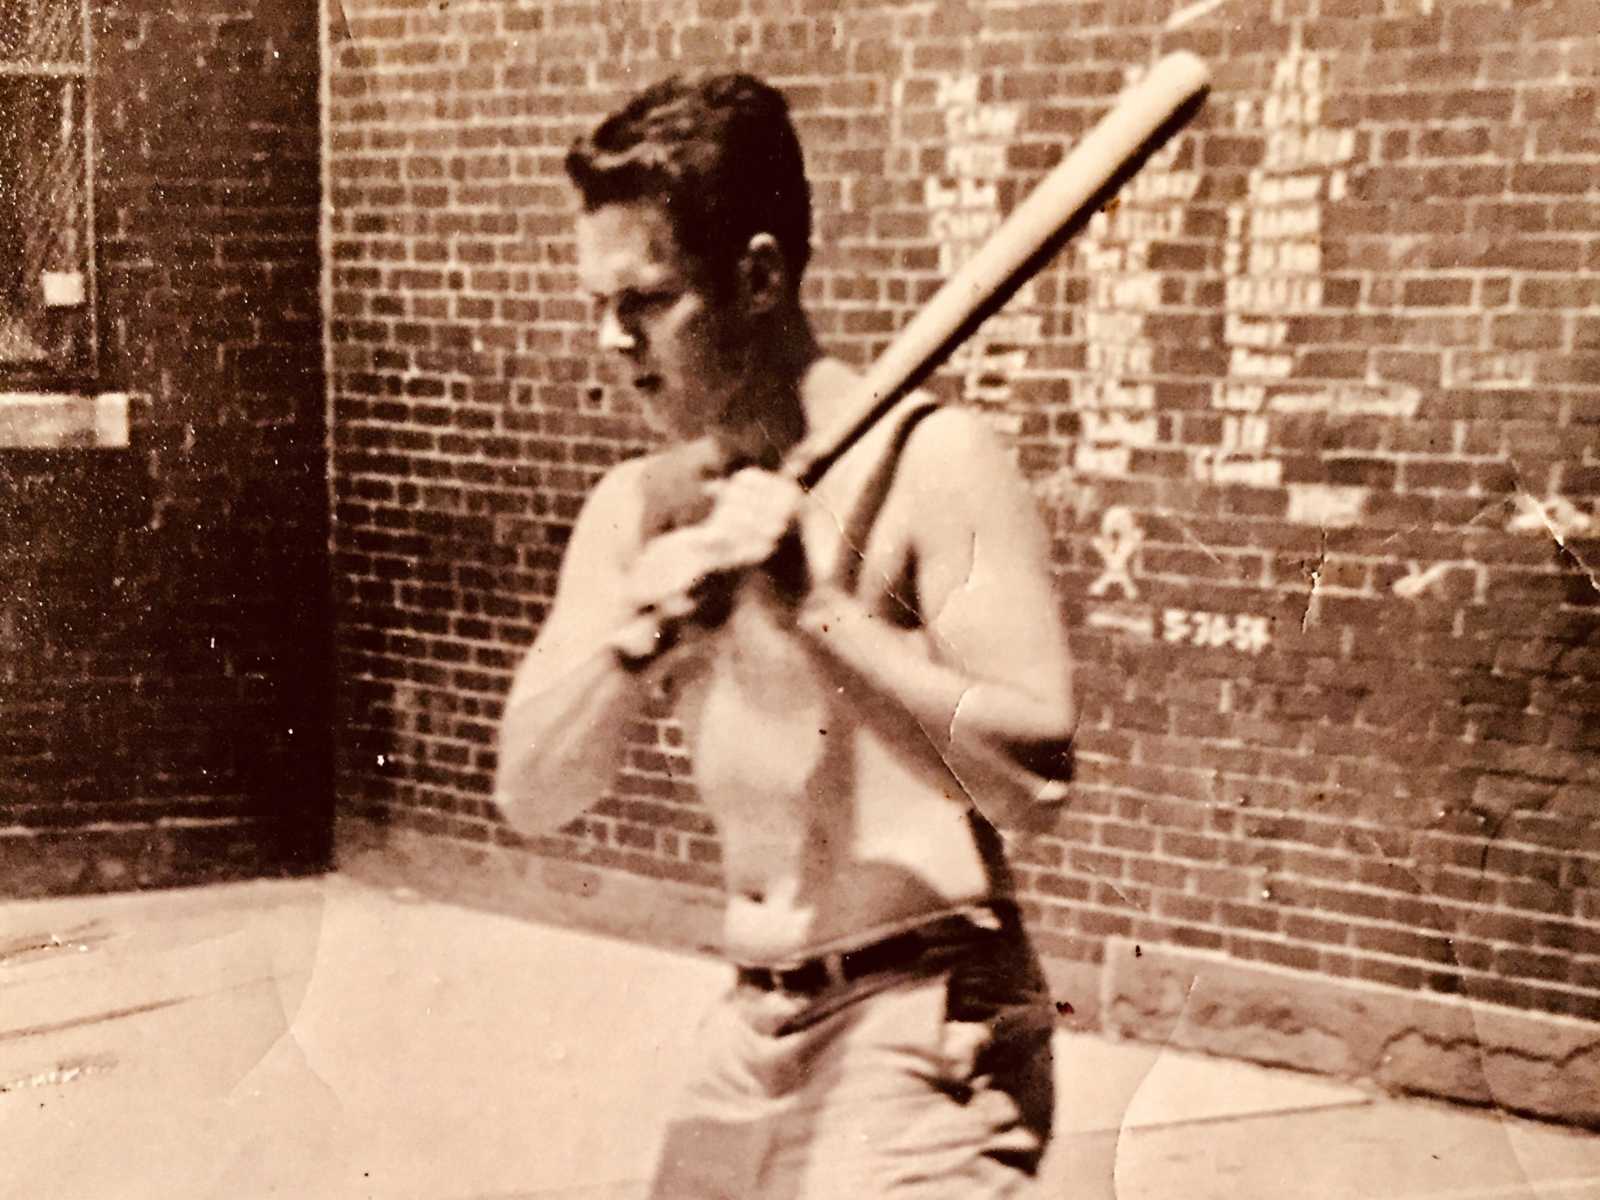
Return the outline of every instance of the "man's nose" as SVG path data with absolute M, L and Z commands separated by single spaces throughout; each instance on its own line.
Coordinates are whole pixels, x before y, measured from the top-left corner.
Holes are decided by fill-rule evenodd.
M 598 344 L 602 351 L 610 352 L 629 353 L 636 347 L 637 339 L 623 324 L 614 310 L 608 305 L 601 314 L 598 335 Z

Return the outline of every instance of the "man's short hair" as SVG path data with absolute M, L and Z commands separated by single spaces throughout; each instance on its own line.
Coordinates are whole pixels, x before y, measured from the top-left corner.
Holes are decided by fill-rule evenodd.
M 724 73 L 693 78 L 672 76 L 646 89 L 572 145 L 564 164 L 587 212 L 609 204 L 642 201 L 662 204 L 683 251 L 706 267 L 709 284 L 726 288 L 752 236 L 766 232 L 776 240 L 796 288 L 810 258 L 811 202 L 800 145 L 782 93 L 746 73 Z

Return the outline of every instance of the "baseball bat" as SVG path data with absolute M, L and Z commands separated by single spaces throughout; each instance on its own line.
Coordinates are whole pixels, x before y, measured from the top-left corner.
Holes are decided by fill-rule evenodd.
M 808 489 L 851 447 L 1046 263 L 1186 120 L 1200 100 L 1209 76 L 1206 65 L 1194 54 L 1182 50 L 1163 57 L 1135 83 L 1009 215 L 970 258 L 894 337 L 865 373 L 860 384 L 860 397 L 843 423 L 808 436 L 789 453 L 779 470 Z M 647 614 L 626 627 L 612 642 L 624 657 L 643 659 L 651 654 L 662 634 L 660 623 Z

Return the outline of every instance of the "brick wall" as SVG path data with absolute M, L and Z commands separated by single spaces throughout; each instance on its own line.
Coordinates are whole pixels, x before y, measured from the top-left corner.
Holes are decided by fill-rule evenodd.
M 1114 946 L 1155 947 L 1352 986 L 1378 985 L 1593 1020 L 1600 1011 L 1600 362 L 1600 66 L 1587 3 L 1400 0 L 889 2 L 420 3 L 353 0 L 331 6 L 331 281 L 342 800 L 348 817 L 485 852 L 494 847 L 711 887 L 718 855 L 671 724 L 643 719 L 611 799 L 567 832 L 523 847 L 486 808 L 494 725 L 511 668 L 543 616 L 573 513 L 604 468 L 649 444 L 628 398 L 597 361 L 574 265 L 560 155 L 573 132 L 671 66 L 736 65 L 767 75 L 792 97 L 816 186 L 818 255 L 806 293 L 827 346 L 865 362 L 1135 73 L 1166 51 L 1188 47 L 1214 65 L 1214 92 L 1199 119 L 936 380 L 943 395 L 982 408 L 1011 436 L 1051 524 L 1084 712 L 1075 799 L 1054 833 L 1018 845 L 1030 915 L 1053 962 L 1098 969 Z
M 325 413 L 318 293 L 317 27 L 313 0 L 193 0 L 163 4 L 95 3 L 100 385 L 137 394 L 128 449 L 0 449 L 0 894 L 14 896 L 198 881 L 325 862 L 328 822 Z

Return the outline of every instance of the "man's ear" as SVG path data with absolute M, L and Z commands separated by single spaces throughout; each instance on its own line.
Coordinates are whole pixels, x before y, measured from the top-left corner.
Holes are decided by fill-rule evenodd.
M 739 262 L 739 283 L 743 307 L 749 313 L 761 313 L 775 310 L 786 300 L 791 289 L 787 262 L 776 240 L 770 233 L 761 232 L 752 237 Z

